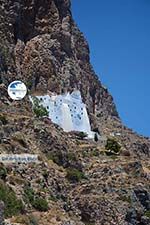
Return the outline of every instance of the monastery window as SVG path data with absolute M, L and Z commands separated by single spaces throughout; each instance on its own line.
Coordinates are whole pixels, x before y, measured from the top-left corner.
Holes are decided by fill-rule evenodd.
M 49 106 L 47 106 L 47 109 L 49 109 Z
M 40 98 L 40 102 L 41 101 L 44 99 Z
M 80 114 L 77 114 L 77 118 L 81 120 L 81 118 Z

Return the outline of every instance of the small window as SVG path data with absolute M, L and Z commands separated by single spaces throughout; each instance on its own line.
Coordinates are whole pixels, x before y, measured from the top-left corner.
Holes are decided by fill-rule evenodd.
M 49 106 L 47 106 L 47 109 L 49 109 Z
M 40 98 L 40 102 L 41 101 L 44 99 Z

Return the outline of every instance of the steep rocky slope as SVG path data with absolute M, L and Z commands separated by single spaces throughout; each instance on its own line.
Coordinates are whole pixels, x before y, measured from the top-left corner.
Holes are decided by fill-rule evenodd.
M 145 225 L 150 224 L 150 164 L 149 160 L 150 152 L 150 140 L 135 133 L 122 124 L 112 98 L 107 89 L 103 86 L 94 72 L 90 63 L 88 44 L 72 18 L 69 0 L 0 0 L 0 36 L 1 40 L 0 47 L 0 153 L 33 153 L 39 155 L 39 163 L 27 165 L 0 165 L 0 200 L 5 201 L 5 215 L 7 222 L 25 225 L 49 225 L 53 224 L 70 225 L 103 225 L 112 224 L 125 225 L 135 224 Z M 7 96 L 7 85 L 14 80 L 20 79 L 25 82 L 30 93 L 46 93 L 50 91 L 60 93 L 77 88 L 81 90 L 84 101 L 87 105 L 90 116 L 92 127 L 100 131 L 101 135 L 108 138 L 113 136 L 121 146 L 121 153 L 117 155 L 107 156 L 105 146 L 102 142 L 83 140 L 75 133 L 68 134 L 45 118 L 41 119 L 36 118 L 32 111 L 30 103 L 27 96 L 22 102 L 14 102 Z M 3 195 L 7 194 L 7 188 L 12 191 L 13 201 L 10 196 L 4 199 Z M 4 204 L 0 203 L 1 213 Z M 22 203 L 18 202 L 15 198 L 21 199 Z M 14 201 L 18 208 L 14 207 Z M 10 205 L 14 210 L 10 210 Z

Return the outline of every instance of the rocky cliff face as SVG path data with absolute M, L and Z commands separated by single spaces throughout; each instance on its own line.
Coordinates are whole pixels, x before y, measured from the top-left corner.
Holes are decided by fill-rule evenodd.
M 46 0 L 42 1 L 38 0 L 26 1 L 17 1 L 1 1 L 0 14 L 1 15 L 0 22 L 1 53 L 1 81 L 7 85 L 7 83 L 15 79 L 20 79 L 24 80 L 29 88 L 33 90 L 45 92 L 48 90 L 59 93 L 76 88 L 80 89 L 90 112 L 106 117 L 111 116 L 118 116 L 113 100 L 108 92 L 101 84 L 94 72 L 90 63 L 89 56 L 89 47 L 81 32 L 80 32 L 72 18 L 69 0 Z
M 93 70 L 90 62 L 88 45 L 83 35 L 77 27 L 71 15 L 69 0 L 0 0 L 0 121 L 0 153 L 31 153 L 39 155 L 39 164 L 23 165 L 6 165 L 0 164 L 0 198 L 5 204 L 5 214 L 8 224 L 35 225 L 124 225 L 150 225 L 150 189 L 149 185 L 150 171 L 149 157 L 150 153 L 150 140 L 137 134 L 124 126 L 121 122 L 112 98 L 107 89 L 103 87 Z M 15 102 L 10 99 L 7 94 L 7 86 L 12 80 L 23 79 L 31 93 L 45 93 L 49 91 L 60 93 L 77 88 L 81 90 L 83 98 L 88 107 L 92 128 L 99 130 L 101 134 L 107 138 L 113 138 L 121 145 L 121 152 L 117 155 L 109 155 L 104 143 L 85 140 L 78 134 L 72 133 L 64 133 L 62 129 L 55 125 L 48 119 L 36 118 L 31 109 L 31 105 L 27 97 L 23 101 Z M 23 210 L 21 204 L 15 199 L 21 199 L 23 206 Z M 12 194 L 8 195 L 11 189 Z

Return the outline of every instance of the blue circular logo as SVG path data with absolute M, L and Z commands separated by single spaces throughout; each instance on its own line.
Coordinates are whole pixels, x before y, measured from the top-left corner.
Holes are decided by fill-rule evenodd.
M 21 81 L 13 81 L 13 82 L 9 84 L 8 89 L 8 93 L 11 99 L 12 98 L 14 100 L 20 100 L 24 98 L 27 92 L 27 89 L 25 84 Z

